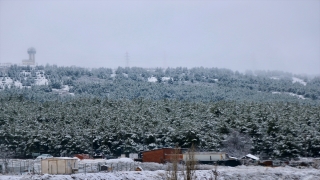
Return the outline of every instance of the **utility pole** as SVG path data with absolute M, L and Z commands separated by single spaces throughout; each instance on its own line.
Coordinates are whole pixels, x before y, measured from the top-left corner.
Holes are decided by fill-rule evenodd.
M 129 53 L 127 51 L 125 55 L 126 61 L 126 67 L 129 67 Z

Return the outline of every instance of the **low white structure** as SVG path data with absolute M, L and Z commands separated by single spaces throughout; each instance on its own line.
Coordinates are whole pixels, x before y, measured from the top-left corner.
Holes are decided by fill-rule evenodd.
M 44 174 L 71 174 L 78 170 L 78 160 L 77 158 L 61 157 L 52 157 L 54 158 L 49 158 L 41 160 L 41 173 Z
M 194 154 L 194 158 L 196 161 L 203 162 L 209 162 L 220 161 L 227 160 L 229 159 L 228 155 L 224 152 L 195 152 Z M 189 157 L 188 153 L 184 153 L 183 156 L 183 161 L 187 162 L 186 161 Z

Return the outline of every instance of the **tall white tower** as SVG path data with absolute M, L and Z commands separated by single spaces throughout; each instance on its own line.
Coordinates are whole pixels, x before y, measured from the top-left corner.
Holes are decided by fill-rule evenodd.
M 22 65 L 35 65 L 35 59 L 36 49 L 32 47 L 29 47 L 27 51 L 29 55 L 29 59 L 27 60 L 22 60 Z
M 32 47 L 27 49 L 29 50 L 27 51 L 29 55 L 29 60 L 32 61 L 34 62 L 32 63 L 35 63 L 35 59 L 36 49 Z

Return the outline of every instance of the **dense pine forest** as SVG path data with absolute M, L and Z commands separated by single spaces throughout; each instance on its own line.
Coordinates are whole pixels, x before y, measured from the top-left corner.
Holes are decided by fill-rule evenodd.
M 177 144 L 183 148 L 187 148 L 194 143 L 200 151 L 218 151 L 226 149 L 226 139 L 235 131 L 250 138 L 250 142 L 243 142 L 251 145 L 251 154 L 264 154 L 270 157 L 282 158 L 303 156 L 320 157 L 320 77 L 312 77 L 276 71 L 260 71 L 241 73 L 225 69 L 211 68 L 169 68 L 165 69 L 123 68 L 111 69 L 107 68 L 91 69 L 76 67 L 61 67 L 48 65 L 32 67 L 15 65 L 1 68 L 0 75 L 0 141 L 1 147 L 7 147 L 18 157 L 28 157 L 34 152 L 49 153 L 57 156 L 98 151 L 116 155 L 163 147 L 171 147 Z

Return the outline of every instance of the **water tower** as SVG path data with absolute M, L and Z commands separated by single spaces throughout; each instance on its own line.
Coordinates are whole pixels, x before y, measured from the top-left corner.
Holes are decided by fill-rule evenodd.
M 32 47 L 30 49 L 29 47 L 27 51 L 29 55 L 29 60 L 34 62 L 35 64 L 35 59 L 36 49 Z
M 27 60 L 22 60 L 22 65 L 35 65 L 35 59 L 36 49 L 32 47 L 29 47 L 27 51 L 29 55 L 29 59 Z

